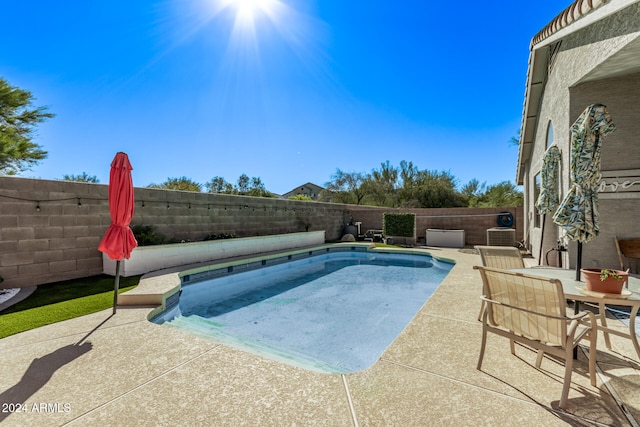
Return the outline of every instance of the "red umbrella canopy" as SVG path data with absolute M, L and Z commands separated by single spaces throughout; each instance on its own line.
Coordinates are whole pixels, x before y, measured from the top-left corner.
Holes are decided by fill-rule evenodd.
M 108 192 L 110 212 L 112 222 L 99 245 L 98 250 L 107 254 L 111 260 L 121 260 L 125 258 L 129 258 L 132 250 L 137 246 L 137 242 L 129 225 L 134 213 L 134 192 L 131 173 L 132 167 L 126 153 L 118 152 L 111 163 L 110 178 Z

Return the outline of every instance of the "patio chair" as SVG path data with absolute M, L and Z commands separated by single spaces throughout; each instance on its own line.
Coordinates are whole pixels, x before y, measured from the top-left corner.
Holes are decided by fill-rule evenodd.
M 486 303 L 482 318 L 483 329 L 482 340 L 477 369 L 481 370 L 488 331 L 510 339 L 511 353 L 515 355 L 515 341 L 539 350 L 534 366 L 540 368 L 544 352 L 565 359 L 565 369 L 564 382 L 559 407 L 566 408 L 573 367 L 573 351 L 582 339 L 589 339 L 589 374 L 592 387 L 596 385 L 595 369 L 597 328 L 595 316 L 590 311 L 568 316 L 562 284 L 558 279 L 551 279 L 485 267 L 476 266 L 482 277 L 485 293 L 483 299 Z
M 629 269 L 631 273 L 639 274 L 640 252 L 640 239 L 627 239 L 621 240 L 614 236 L 621 270 L 625 270 Z
M 519 249 L 515 247 L 505 246 L 475 246 L 481 257 L 481 261 L 483 266 L 494 268 L 505 269 L 525 268 L 524 260 Z M 480 321 L 485 304 L 483 300 L 478 318 L 478 321 Z
M 518 248 L 509 246 L 475 246 L 475 248 L 480 254 L 483 266 L 502 269 L 525 268 L 525 264 L 520 251 Z

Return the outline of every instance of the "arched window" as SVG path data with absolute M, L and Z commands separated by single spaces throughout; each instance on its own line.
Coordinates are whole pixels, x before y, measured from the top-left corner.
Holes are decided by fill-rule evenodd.
M 549 120 L 548 125 L 546 137 L 546 148 L 547 148 L 553 144 L 554 140 L 554 134 L 553 125 L 551 120 Z

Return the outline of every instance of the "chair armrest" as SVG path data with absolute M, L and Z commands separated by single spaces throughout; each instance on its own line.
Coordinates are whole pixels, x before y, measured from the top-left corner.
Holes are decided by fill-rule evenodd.
M 578 326 L 583 325 L 589 325 L 591 330 L 597 331 L 597 325 L 595 316 L 592 312 L 588 312 L 584 311 L 571 316 L 567 316 L 567 319 L 572 321 L 568 324 L 567 334 L 573 339 Z M 588 320 L 584 319 L 588 316 Z
M 574 314 L 567 314 L 566 317 L 569 320 L 579 320 L 590 314 L 594 314 L 593 313 L 586 311 L 582 311 Z

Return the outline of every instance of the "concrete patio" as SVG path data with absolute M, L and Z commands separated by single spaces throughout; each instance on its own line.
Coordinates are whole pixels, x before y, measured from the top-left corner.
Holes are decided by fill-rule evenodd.
M 480 276 L 471 266 L 480 264 L 480 256 L 455 249 L 425 248 L 434 255 L 457 260 L 453 270 L 397 339 L 388 347 L 379 361 L 367 370 L 345 375 L 320 374 L 289 366 L 147 321 L 151 307 L 119 308 L 115 316 L 108 310 L 0 339 L 3 360 L 0 381 L 0 423 L 9 426 L 71 426 L 248 425 L 422 426 L 427 425 L 475 426 L 636 425 L 640 417 L 640 362 L 630 341 L 612 335 L 613 350 L 607 350 L 599 333 L 597 388 L 589 384 L 585 352 L 579 350 L 566 412 L 557 408 L 562 386 L 563 364 L 546 356 L 540 371 L 534 367 L 535 352 L 517 346 L 517 358 L 510 354 L 508 340 L 490 335 L 482 371 L 475 370 L 482 331 L 477 320 L 481 287 Z M 9 403 L 26 403 L 23 412 L 9 412 Z

